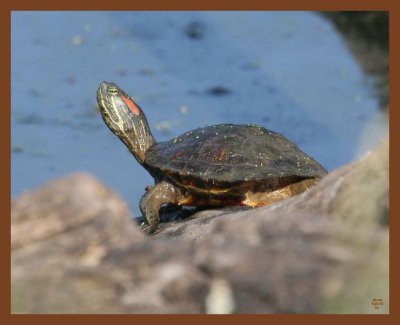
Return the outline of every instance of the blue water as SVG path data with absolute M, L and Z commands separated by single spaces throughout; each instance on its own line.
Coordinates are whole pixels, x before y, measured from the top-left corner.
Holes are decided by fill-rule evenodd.
M 387 130 L 387 121 L 377 118 L 378 102 L 372 95 L 368 80 L 340 37 L 329 22 L 312 12 L 12 12 L 12 192 L 13 198 L 54 178 L 79 171 L 91 172 L 122 195 L 129 203 L 135 214 L 139 216 L 138 203 L 146 185 L 151 184 L 152 179 L 131 155 L 125 147 L 104 125 L 96 105 L 96 90 L 101 80 L 114 81 L 133 96 L 146 113 L 155 138 L 162 141 L 199 126 L 221 123 L 247 123 L 258 124 L 283 134 L 331 170 L 353 160 L 372 148 Z M 188 26 L 194 23 L 192 38 L 188 34 Z M 373 139 L 364 137 L 373 130 Z

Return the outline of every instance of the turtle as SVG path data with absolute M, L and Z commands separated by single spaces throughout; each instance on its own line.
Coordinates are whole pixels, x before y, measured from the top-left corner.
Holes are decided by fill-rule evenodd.
M 166 205 L 201 207 L 246 206 L 256 207 L 263 206 L 285 199 L 303 192 L 320 180 L 327 172 L 322 165 L 305 153 L 295 144 L 280 134 L 258 125 L 221 124 L 202 127 L 187 132 L 165 142 L 157 142 L 152 134 L 144 112 L 136 102 L 115 83 L 102 81 L 97 92 L 97 100 L 103 120 L 108 127 L 127 147 L 136 159 L 150 174 L 154 179 L 154 186 L 147 187 L 139 205 L 144 221 L 142 228 L 149 233 L 154 233 L 158 228 L 160 221 L 160 208 Z

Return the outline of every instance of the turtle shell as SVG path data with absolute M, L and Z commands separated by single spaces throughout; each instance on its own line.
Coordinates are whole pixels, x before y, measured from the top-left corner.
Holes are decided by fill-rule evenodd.
M 245 188 L 247 183 L 253 183 L 263 184 L 272 189 L 276 188 L 308 178 L 320 178 L 326 174 L 326 170 L 311 157 L 307 155 L 293 143 L 281 135 L 256 125 L 243 125 L 223 124 L 200 128 L 190 131 L 165 142 L 157 143 L 146 152 L 145 164 L 153 173 L 169 179 L 179 185 L 201 190 L 215 191 L 237 187 Z

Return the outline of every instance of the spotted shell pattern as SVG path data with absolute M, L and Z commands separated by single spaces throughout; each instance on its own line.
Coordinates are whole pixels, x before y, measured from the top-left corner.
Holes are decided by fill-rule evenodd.
M 221 188 L 230 187 L 234 184 L 241 184 L 252 181 L 275 184 L 278 188 L 277 179 L 286 179 L 285 183 L 292 183 L 298 180 L 309 178 L 320 178 L 326 174 L 325 169 L 311 157 L 307 155 L 293 143 L 281 135 L 256 125 L 244 125 L 222 124 L 195 129 L 168 141 L 158 143 L 148 150 L 145 161 L 146 165 L 161 175 L 165 175 L 183 185 L 189 184 L 204 188 L 211 188 L 217 186 Z

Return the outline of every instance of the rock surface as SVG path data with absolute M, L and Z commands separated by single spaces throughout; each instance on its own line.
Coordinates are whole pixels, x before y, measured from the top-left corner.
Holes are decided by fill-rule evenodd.
M 303 194 L 267 207 L 255 209 L 227 208 L 219 210 L 204 210 L 186 219 L 161 224 L 159 231 L 153 236 L 144 235 L 132 220 L 126 203 L 89 174 L 78 174 L 54 181 L 12 201 L 12 313 L 388 313 L 388 249 L 388 140 L 375 151 L 360 161 L 333 171 L 318 184 Z

